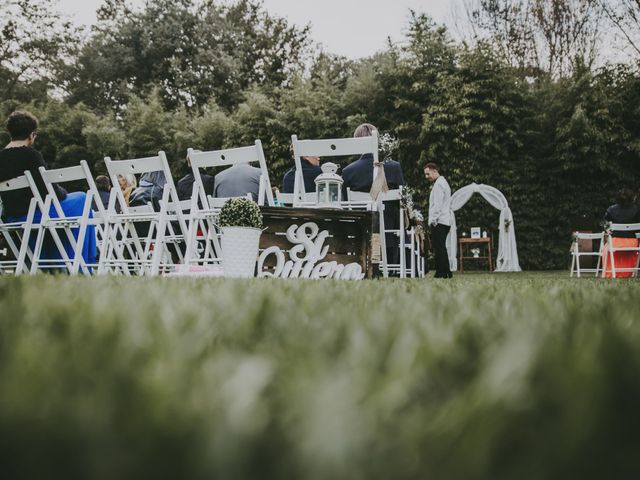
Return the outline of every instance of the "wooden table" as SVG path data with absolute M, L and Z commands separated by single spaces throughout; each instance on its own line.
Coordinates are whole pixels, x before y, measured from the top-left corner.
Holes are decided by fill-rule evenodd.
M 329 236 L 323 244 L 329 246 L 328 253 L 323 260 L 328 262 L 335 261 L 339 264 L 359 263 L 366 278 L 373 278 L 373 267 L 371 256 L 371 243 L 374 219 L 373 212 L 332 209 L 274 207 L 261 207 L 265 229 L 260 240 L 260 251 L 273 246 L 280 248 L 284 251 L 289 251 L 294 245 L 286 238 L 286 231 L 293 224 L 300 226 L 305 223 L 312 222 L 318 225 L 320 231 L 328 230 Z M 267 268 L 273 266 L 266 263 Z
M 488 260 L 488 270 L 493 272 L 491 237 L 483 237 L 481 238 L 459 238 L 458 243 L 458 256 L 459 268 L 461 272 L 464 272 L 464 259 Z M 467 255 L 469 254 L 471 245 L 479 245 L 481 248 L 481 255 L 477 257 Z M 482 255 L 482 248 L 484 245 L 485 255 Z M 466 246 L 466 252 L 464 251 Z

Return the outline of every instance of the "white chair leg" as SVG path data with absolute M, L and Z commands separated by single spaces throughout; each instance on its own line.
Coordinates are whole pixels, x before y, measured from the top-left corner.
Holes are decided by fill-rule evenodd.
M 164 247 L 165 243 L 165 238 L 168 222 L 167 213 L 164 209 L 166 205 L 163 203 L 159 217 L 154 245 L 154 250 L 152 258 L 150 273 L 153 277 L 158 275 Z
M 400 229 L 399 233 L 400 239 L 400 278 L 406 278 L 406 256 L 405 241 L 404 218 L 404 214 L 402 209 L 400 209 Z
M 611 245 L 611 247 L 609 251 L 610 257 L 611 268 L 612 274 L 612 278 L 617 278 L 616 274 L 615 265 L 615 259 L 614 257 L 615 249 L 613 249 L 613 245 Z
M 31 200 L 23 230 L 20 247 L 17 258 L 16 268 L 14 274 L 19 276 L 23 273 L 27 273 L 25 262 L 28 255 L 31 259 L 31 263 L 33 266 L 34 258 L 29 246 L 29 242 L 33 227 L 33 220 L 36 206 L 36 202 L 33 197 Z M 6 237 L 15 255 L 16 246 L 10 236 L 10 233 Z
M 381 260 L 381 265 L 384 278 L 388 278 L 388 268 L 386 246 L 386 239 L 384 219 L 384 203 L 378 200 L 379 228 L 380 234 Z

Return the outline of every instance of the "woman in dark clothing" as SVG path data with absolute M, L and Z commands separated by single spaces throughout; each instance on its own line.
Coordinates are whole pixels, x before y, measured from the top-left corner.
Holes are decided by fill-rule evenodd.
M 47 195 L 47 191 L 38 169 L 42 166 L 47 167 L 40 153 L 32 147 L 37 135 L 38 120 L 28 112 L 13 112 L 7 121 L 7 128 L 11 136 L 11 141 L 0 153 L 0 181 L 12 179 L 22 175 L 27 171 L 31 173 L 42 198 Z M 20 217 L 27 214 L 30 201 L 33 195 L 30 189 L 19 190 L 1 193 L 3 205 L 3 218 L 11 218 Z M 59 200 L 63 201 L 67 195 L 65 190 L 56 185 L 56 193 Z
M 633 193 L 629 190 L 624 189 L 619 192 L 616 197 L 616 203 L 608 208 L 605 214 L 605 220 L 612 223 L 623 224 L 629 224 L 640 223 L 640 209 L 637 204 L 634 204 L 634 198 Z M 637 248 L 639 240 L 636 236 L 640 231 L 613 231 L 610 241 L 614 248 Z M 615 251 L 613 261 L 614 261 L 616 270 L 621 269 L 632 269 L 636 267 L 638 260 L 638 251 Z M 603 264 L 608 265 L 605 275 L 608 278 L 612 277 L 608 248 L 605 248 L 603 255 Z M 620 272 L 616 271 L 616 277 L 630 277 L 634 273 L 631 271 L 624 271 Z
M 6 123 L 11 139 L 10 143 L 0 152 L 0 181 L 12 179 L 22 175 L 26 170 L 30 172 L 42 198 L 46 197 L 47 193 L 46 187 L 38 169 L 46 165 L 40 153 L 33 148 L 38 131 L 38 120 L 31 113 L 16 111 L 10 115 Z M 29 188 L 15 191 L 1 193 L 3 207 L 2 218 L 9 222 L 16 222 L 25 220 L 33 193 Z M 81 216 L 86 196 L 85 192 L 75 192 L 68 194 L 60 185 L 54 185 L 55 192 L 65 214 L 71 217 Z M 96 249 L 95 226 L 89 226 L 83 246 L 83 256 L 86 263 L 95 265 L 96 255 Z M 50 238 L 45 238 L 40 258 L 49 260 L 62 259 L 62 255 Z M 65 237 L 61 236 L 68 258 L 73 259 L 74 254 L 73 247 Z M 42 214 L 37 210 L 34 220 L 35 224 L 40 222 Z M 48 216 L 56 218 L 57 214 L 52 206 Z M 72 231 L 76 239 L 78 234 L 77 228 Z

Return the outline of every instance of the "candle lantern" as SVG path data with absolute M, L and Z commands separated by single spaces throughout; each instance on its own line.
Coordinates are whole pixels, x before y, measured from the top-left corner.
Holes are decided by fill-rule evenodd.
M 329 162 L 322 165 L 321 168 L 323 173 L 319 175 L 315 178 L 317 201 L 318 207 L 323 208 L 341 208 L 343 178 L 336 173 L 338 165 Z

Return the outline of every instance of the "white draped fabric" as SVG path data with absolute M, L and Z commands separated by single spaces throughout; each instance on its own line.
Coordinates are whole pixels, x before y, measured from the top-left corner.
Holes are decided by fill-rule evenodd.
M 495 272 L 520 272 L 515 234 L 515 228 L 511 211 L 504 195 L 497 189 L 488 185 L 472 183 L 458 190 L 452 195 L 450 208 L 451 214 L 451 229 L 447 241 L 447 245 L 451 270 L 457 270 L 457 230 L 454 212 L 463 207 L 475 193 L 479 193 L 493 207 L 500 210 L 498 252 Z

